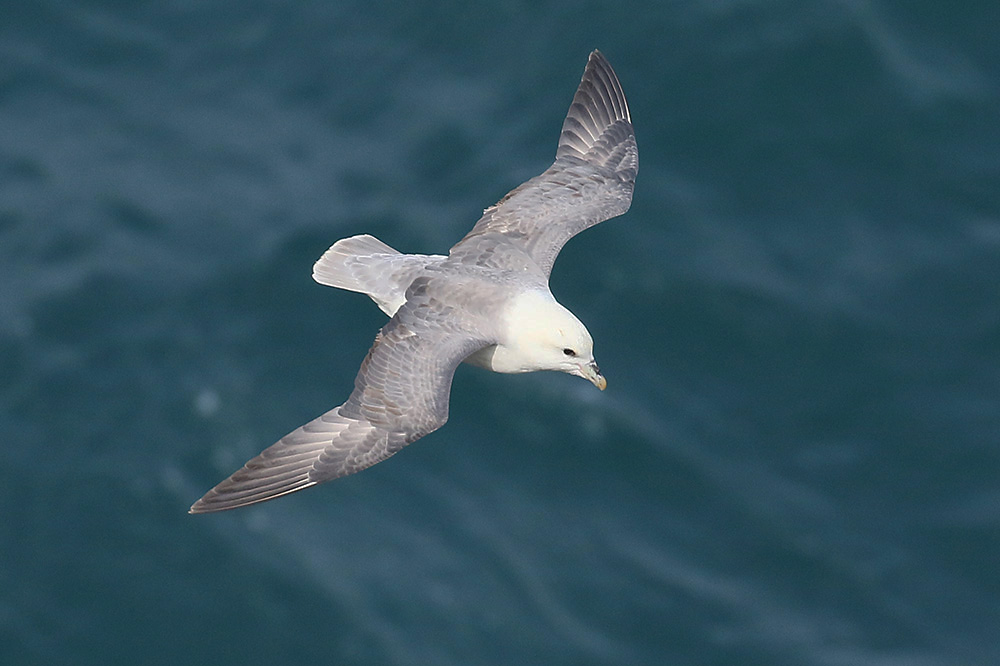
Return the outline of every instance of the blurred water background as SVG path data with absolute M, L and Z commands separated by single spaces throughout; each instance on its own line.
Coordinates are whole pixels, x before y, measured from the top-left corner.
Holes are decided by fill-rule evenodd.
M 245 2 L 35 0 L 2 3 L 0 55 L 0 664 L 586 664 L 991 665 L 1000 663 L 1000 287 L 1000 48 L 997 3 L 882 0 L 699 0 L 692 2 Z M 185 511 L 202 493 L 286 432 L 342 401 L 383 315 L 365 297 L 317 286 L 310 265 L 335 239 L 367 231 L 405 252 L 443 252 L 470 228 L 483 208 L 550 163 L 564 114 L 593 47 L 608 55 L 628 95 L 641 153 L 633 210 L 572 240 L 555 266 L 552 291 L 589 326 L 609 390 L 563 375 L 500 376 L 460 367 L 447 427 L 356 477 L 236 513 L 191 517 Z

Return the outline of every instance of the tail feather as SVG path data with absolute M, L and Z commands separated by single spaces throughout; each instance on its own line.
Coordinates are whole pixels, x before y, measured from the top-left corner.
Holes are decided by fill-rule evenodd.
M 370 235 L 361 235 L 339 240 L 328 249 L 313 266 L 313 278 L 320 284 L 356 291 L 366 291 L 360 288 L 355 269 L 355 262 L 360 259 L 386 255 L 393 256 L 401 254 L 381 241 Z
M 326 251 L 313 267 L 313 280 L 324 285 L 367 294 L 373 299 L 380 309 L 391 317 L 405 301 L 406 289 L 427 264 L 445 259 L 439 256 L 409 255 L 403 254 L 370 235 L 358 235 L 338 241 Z

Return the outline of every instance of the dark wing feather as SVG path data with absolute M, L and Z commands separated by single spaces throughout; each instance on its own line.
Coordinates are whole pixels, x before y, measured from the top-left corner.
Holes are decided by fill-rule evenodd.
M 634 182 L 638 167 L 637 147 L 626 101 L 620 84 L 609 63 L 599 51 L 593 51 L 563 125 L 555 161 L 549 169 L 510 192 L 495 205 L 487 209 L 469 234 L 453 248 L 453 255 L 468 241 L 487 234 L 500 234 L 526 251 L 547 276 L 559 251 L 571 237 L 595 224 L 626 212 L 631 203 Z

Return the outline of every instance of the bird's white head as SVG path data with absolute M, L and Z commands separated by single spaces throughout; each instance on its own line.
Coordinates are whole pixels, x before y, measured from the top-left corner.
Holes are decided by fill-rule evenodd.
M 586 379 L 603 391 L 608 383 L 600 372 L 593 355 L 593 340 L 587 329 L 571 312 L 556 301 L 548 292 L 532 291 L 520 295 L 512 302 L 507 321 L 507 339 L 502 349 L 496 350 L 506 358 L 494 358 L 494 369 L 504 372 L 527 372 L 539 370 L 555 370 L 582 377 Z M 500 369 L 496 367 L 497 361 L 506 367 Z

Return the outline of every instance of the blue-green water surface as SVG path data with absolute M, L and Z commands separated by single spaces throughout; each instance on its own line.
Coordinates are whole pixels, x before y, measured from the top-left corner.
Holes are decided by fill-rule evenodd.
M 1000 51 L 995 3 L 870 0 L 639 2 L 112 2 L 5 2 L 0 40 L 0 664 L 569 664 L 864 666 L 989 666 L 1000 663 Z M 444 252 L 505 192 L 550 164 L 563 117 L 591 49 L 607 54 L 628 95 L 641 154 L 633 210 L 570 241 L 554 268 L 552 291 L 589 326 L 609 389 L 557 374 L 502 376 L 459 368 L 447 427 L 362 474 L 257 507 L 221 515 L 187 516 L 191 502 L 268 444 L 343 400 L 383 316 L 364 296 L 323 288 L 309 279 L 312 262 L 337 238 L 367 232 L 406 252 Z

